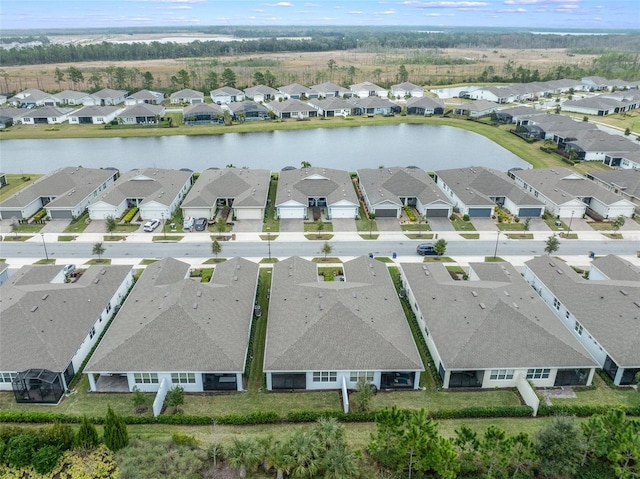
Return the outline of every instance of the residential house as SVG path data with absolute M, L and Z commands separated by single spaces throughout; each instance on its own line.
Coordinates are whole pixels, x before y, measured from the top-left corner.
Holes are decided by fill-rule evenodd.
M 126 106 L 136 105 L 141 104 L 145 104 L 160 105 L 164 101 L 165 97 L 163 92 L 150 91 L 145 89 L 146 90 L 141 90 L 133 94 L 126 97 L 124 102 Z
M 61 105 L 65 105 L 74 106 L 82 105 L 84 100 L 91 95 L 89 93 L 71 90 L 65 90 L 61 92 L 53 95 L 57 100 L 57 104 Z
M 519 118 L 525 117 L 529 118 L 535 115 L 546 115 L 546 112 L 537 111 L 533 108 L 528 106 L 516 106 L 514 107 L 506 108 L 495 111 L 495 118 L 499 123 L 508 124 L 513 124 L 517 123 Z
M 313 117 L 317 117 L 318 112 L 315 108 L 299 100 L 294 99 L 290 99 L 279 102 L 272 102 L 268 104 L 268 108 L 279 118 L 283 119 L 287 119 L 291 118 L 296 119 L 304 119 Z
M 164 385 L 171 387 L 181 386 L 186 392 L 221 391 L 241 391 L 255 303 L 259 265 L 241 258 L 233 258 L 216 265 L 211 281 L 205 282 L 189 277 L 190 264 L 171 258 L 166 258 L 147 266 L 84 370 L 88 376 L 91 391 L 117 390 L 125 392 L 133 391 L 134 387 L 146 392 L 156 392 Z
M 15 193 L 0 203 L 0 219 L 28 219 L 43 208 L 47 208 L 47 215 L 52 219 L 64 219 L 69 220 L 82 214 L 92 200 L 114 183 L 118 176 L 117 170 L 99 169 L 76 167 L 67 167 L 55 171 L 35 181 L 25 188 Z
M 296 83 L 291 83 L 293 84 L 283 86 L 278 88 L 278 90 L 283 96 L 285 100 L 292 99 L 300 100 L 304 100 L 318 97 L 318 94 L 314 91 L 307 87 Z
M 30 108 L 46 106 L 55 106 L 59 103 L 55 96 L 38 89 L 31 88 L 18 93 L 12 97 L 8 99 L 8 103 L 9 103 L 17 107 L 26 108 Z
M 381 389 L 418 389 L 420 374 L 424 368 L 386 265 L 374 259 L 361 257 L 343 263 L 341 281 L 326 281 L 319 275 L 316 263 L 297 257 L 291 257 L 273 265 L 264 361 L 267 390 L 313 390 L 349 388 L 355 390 L 359 377 Z
M 4 107 L 0 107 L 0 128 L 4 128 L 10 126 L 21 123 L 23 116 L 30 112 L 30 110 L 24 108 Z
M 281 92 L 271 87 L 264 85 L 259 85 L 251 87 L 244 89 L 245 97 L 259 103 L 272 101 L 277 100 L 283 100 L 285 96 Z
M 318 98 L 347 98 L 351 96 L 351 91 L 334 83 L 330 82 L 326 82 L 311 86 L 310 90 L 316 94 Z
M 472 118 L 477 118 L 489 115 L 498 110 L 499 104 L 485 100 L 477 100 L 473 102 L 460 104 L 454 108 L 455 115 L 468 116 Z
M 468 281 L 454 280 L 442 263 L 402 263 L 401 268 L 402 286 L 418 322 L 422 334 L 445 389 L 468 388 L 494 388 L 515 387 L 519 381 L 527 380 L 537 387 L 584 386 L 591 384 L 597 364 L 575 338 L 560 324 L 544 302 L 534 293 L 515 268 L 510 263 L 469 263 Z
M 204 93 L 190 89 L 186 88 L 173 93 L 170 96 L 170 104 L 197 104 L 204 103 Z
M 240 102 L 245 99 L 245 95 L 242 91 L 229 86 L 225 86 L 220 88 L 210 91 L 210 97 L 213 103 L 220 105 L 224 104 L 228 104 L 234 102 Z
M 118 105 L 123 103 L 128 94 L 128 92 L 124 90 L 117 90 L 106 88 L 93 93 L 83 100 L 83 106 L 99 106 Z
M 135 169 L 121 175 L 117 182 L 106 190 L 89 205 L 89 217 L 94 220 L 103 220 L 109 217 L 120 218 L 128 208 L 138 207 L 140 219 L 145 221 L 155 219 L 167 219 L 171 218 L 193 183 L 193 175 L 192 171 L 147 168 L 145 169 Z
M 495 86 L 488 86 L 475 89 L 468 92 L 463 96 L 466 98 L 476 100 L 483 100 L 488 102 L 501 104 L 514 102 L 519 99 L 520 96 L 529 96 L 517 91 L 510 86 L 499 87 Z
M 183 121 L 185 125 L 211 124 L 223 122 L 223 111 L 221 107 L 216 104 L 199 103 L 195 103 L 188 106 L 183 109 Z
M 55 107 L 51 106 L 46 106 L 44 107 L 31 110 L 21 117 L 21 123 L 27 125 L 50 124 L 60 124 L 68 120 L 68 115 L 74 111 L 70 108 Z
M 566 116 L 557 114 L 536 114 L 527 116 L 525 115 L 519 117 L 516 121 L 516 131 L 518 135 L 527 138 L 536 138 L 542 140 L 551 139 L 557 144 L 559 149 L 563 149 L 566 142 L 577 138 L 584 131 L 594 131 L 598 129 L 596 125 L 590 122 L 578 121 Z
M 624 136 L 620 135 L 612 134 L 599 130 L 583 131 L 573 139 L 565 141 L 564 150 L 568 153 L 573 149 L 577 154 L 577 159 L 587 161 L 599 161 L 604 162 L 607 156 L 612 157 L 618 157 L 624 153 L 640 151 L 640 145 Z
M 596 91 L 611 90 L 615 85 L 616 81 L 611 81 L 605 78 L 597 76 L 591 76 L 587 77 L 583 77 L 580 82 L 585 85 L 588 89 L 592 91 Z
M 105 124 L 109 123 L 115 119 L 117 114 L 123 110 L 116 106 L 87 106 L 73 111 L 69 114 L 68 119 L 70 124 Z
M 424 97 L 424 91 L 422 87 L 409 82 L 402 82 L 402 83 L 391 86 L 391 97 L 397 99 L 401 99 L 413 97 Z
M 277 217 L 283 219 L 307 219 L 309 208 L 327 209 L 327 218 L 356 218 L 358 214 L 359 203 L 349 171 L 315 167 L 290 170 L 284 170 L 280 172 L 275 203 Z
M 387 98 L 388 94 L 388 90 L 381 87 L 368 81 L 366 82 L 350 85 L 349 88 L 353 96 L 356 96 L 360 98 L 365 98 L 371 96 L 377 96 L 383 98 Z
M 355 96 L 346 101 L 352 105 L 352 109 L 353 115 L 388 115 L 401 112 L 401 107 L 392 102 L 386 98 L 376 97 L 378 96 L 360 97 L 355 97 Z
M 443 115 L 445 111 L 445 106 L 444 101 L 439 98 L 423 97 L 412 97 L 407 99 L 406 106 L 407 115 L 420 115 L 424 116 L 437 115 Z
M 640 205 L 640 169 L 636 168 L 629 170 L 619 170 L 621 169 L 603 171 L 597 170 L 591 171 L 586 173 L 586 177 L 604 187 L 608 190 L 635 204 L 637 210 Z M 636 157 L 640 165 L 640 153 L 636 153 Z
M 246 101 L 231 103 L 225 107 L 231 112 L 232 119 L 235 121 L 243 121 L 266 120 L 271 118 L 269 113 L 270 111 L 265 105 L 249 100 L 244 100 Z
M 32 265 L 23 267 L 9 278 L 0 288 L 2 299 L 0 308 L 0 390 L 13 391 L 17 403 L 58 403 L 71 382 L 125 296 L 133 281 L 132 266 L 91 265 L 82 272 L 71 276 L 64 275 L 63 265 Z
M 588 279 L 577 273 L 563 261 L 545 256 L 538 257 L 526 262 L 524 278 L 540 296 L 557 318 L 557 322 L 562 324 L 584 347 L 613 381 L 615 385 L 628 385 L 636 382 L 635 377 L 640 370 L 640 350 L 637 346 L 640 339 L 640 318 L 638 314 L 640 293 L 640 269 L 624 259 L 610 255 L 592 261 Z
M 161 105 L 158 105 L 142 103 L 126 107 L 126 108 L 115 116 L 124 124 L 143 125 L 156 125 L 165 113 L 165 107 Z
M 307 103 L 318 110 L 318 115 L 323 117 L 350 116 L 352 111 L 352 105 L 340 97 L 328 97 L 326 98 L 309 100 Z
M 576 173 L 566 168 L 557 167 L 555 168 L 520 170 L 510 170 L 507 175 L 514 180 L 517 185 L 527 191 L 545 204 L 546 208 L 553 216 L 563 218 L 580 217 L 586 214 L 596 219 L 609 218 L 615 218 L 619 216 L 631 217 L 634 212 L 635 205 L 629 201 Z
M 252 219 L 263 220 L 265 211 L 271 175 L 270 170 L 264 169 L 224 168 L 226 169 L 208 169 L 202 172 L 181 205 L 184 217 L 188 217 L 214 219 L 218 210 L 229 208 L 234 218 L 238 220 Z
M 401 218 L 403 207 L 407 206 L 415 209 L 418 213 L 426 218 L 441 217 L 448 218 L 452 213 L 453 205 L 431 178 L 423 169 L 411 168 L 391 167 L 393 168 L 357 169 L 357 180 L 364 201 L 369 212 L 374 213 L 378 217 L 390 217 Z
M 607 93 L 595 96 L 574 100 L 567 101 L 562 104 L 562 110 L 567 111 L 594 115 L 603 116 L 631 111 L 640 107 L 640 94 L 635 91 L 622 91 L 613 93 Z
M 434 179 L 439 188 L 446 194 L 461 214 L 467 214 L 473 218 L 483 217 L 488 218 L 494 215 L 494 205 L 508 211 L 516 217 L 541 217 L 546 209 L 543 202 L 516 185 L 501 172 L 483 167 L 470 167 L 435 171 Z

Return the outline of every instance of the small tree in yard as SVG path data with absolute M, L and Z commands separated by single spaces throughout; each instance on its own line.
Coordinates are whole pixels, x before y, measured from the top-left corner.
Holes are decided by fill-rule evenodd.
M 549 255 L 550 255 L 558 250 L 560 245 L 559 239 L 557 238 L 555 234 L 547 238 L 547 240 L 544 251 Z
M 11 219 L 11 232 L 15 234 L 14 235 L 16 238 L 18 236 L 19 224 L 17 218 L 13 217 Z
M 82 417 L 80 426 L 74 438 L 74 444 L 75 448 L 90 449 L 97 447 L 99 440 L 98 434 L 95 426 L 91 423 L 86 415 L 83 415 Z
M 117 227 L 117 223 L 116 219 L 112 216 L 108 216 L 106 219 L 105 226 L 105 231 L 111 235 L 112 236 Z
M 371 238 L 372 232 L 372 227 L 376 216 L 375 213 L 371 212 L 372 213 L 369 213 L 370 226 L 369 233 L 369 238 Z
M 216 224 L 216 231 L 217 231 L 219 235 L 221 235 L 226 232 L 226 221 L 222 220 L 219 219 L 217 223 Z
M 324 229 L 325 225 L 321 219 L 318 219 L 316 222 L 317 233 L 317 237 L 320 238 Z
M 618 234 L 618 230 L 624 225 L 626 221 L 624 217 L 625 216 L 620 215 L 612 222 L 612 226 L 614 229 L 616 235 Z
M 101 259 L 102 253 L 103 255 L 105 251 L 105 247 L 104 247 L 102 242 L 98 242 L 100 243 L 96 243 L 93 245 L 92 254 L 98 256 L 98 262 L 99 262 L 103 261 Z
M 331 254 L 333 249 L 332 245 L 328 242 L 325 242 L 321 250 L 321 251 L 324 255 L 324 260 L 326 263 L 327 259 L 327 255 Z
M 352 399 L 353 409 L 357 411 L 365 411 L 369 410 L 370 405 L 373 395 L 372 387 L 367 380 L 366 377 L 359 377 L 356 388 L 356 392 L 352 394 Z
M 215 255 L 217 261 L 219 253 L 222 251 L 222 247 L 220 243 L 216 240 L 215 239 L 212 243 L 211 248 L 212 253 Z
M 530 228 L 530 226 L 531 218 L 526 218 L 524 222 L 523 223 L 523 230 L 524 232 L 528 232 Z
M 177 414 L 179 410 L 179 406 L 182 406 L 184 403 L 184 389 L 180 386 L 175 386 L 167 392 L 165 400 L 167 406 L 173 408 L 173 414 Z
M 121 416 L 116 414 L 109 405 L 105 419 L 103 437 L 103 441 L 110 450 L 115 452 L 125 447 L 129 444 L 129 437 L 126 424 Z
M 446 251 L 447 246 L 447 242 L 443 239 L 439 239 L 434 245 L 434 250 L 438 256 L 443 256 Z
M 132 400 L 134 407 L 135 412 L 139 414 L 144 413 L 148 409 L 147 402 L 147 397 L 136 385 L 133 389 Z

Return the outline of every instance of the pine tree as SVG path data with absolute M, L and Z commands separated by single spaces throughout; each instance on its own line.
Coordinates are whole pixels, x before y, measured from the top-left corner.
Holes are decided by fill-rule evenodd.
M 77 448 L 88 449 L 92 449 L 96 447 L 99 443 L 99 439 L 97 431 L 94 425 L 91 423 L 86 415 L 83 415 L 80 426 L 78 430 L 74 439 L 74 446 Z
M 129 442 L 127 427 L 122 417 L 116 414 L 109 405 L 105 419 L 104 428 L 103 441 L 108 448 L 114 452 L 127 446 Z

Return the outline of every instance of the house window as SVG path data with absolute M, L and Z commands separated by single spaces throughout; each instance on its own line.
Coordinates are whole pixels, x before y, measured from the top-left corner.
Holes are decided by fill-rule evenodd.
M 137 384 L 156 384 L 159 382 L 157 373 L 134 373 L 134 382 Z
M 13 373 L 3 372 L 5 373 L 0 373 L 0 383 L 11 383 L 15 378 L 17 375 L 17 373 Z
M 582 335 L 583 330 L 583 326 L 577 321 L 575 321 L 575 323 L 574 330 L 580 335 Z
M 89 335 L 90 340 L 91 338 L 92 340 L 96 333 L 95 331 L 95 327 L 92 327 L 92 328 L 89 334 Z
M 496 370 L 491 370 L 490 377 L 491 380 L 509 380 L 513 379 L 514 374 L 514 370 L 512 369 L 494 369 Z
M 350 381 L 352 382 L 356 382 L 361 378 L 365 378 L 367 382 L 372 382 L 374 379 L 374 375 L 373 371 L 352 371 L 350 374 Z
M 560 306 L 561 304 L 557 298 L 554 298 L 553 305 L 554 308 L 559 311 L 560 310 Z
M 536 369 L 528 369 L 527 374 L 527 379 L 545 379 L 549 378 L 550 373 L 550 369 L 549 368 L 541 369 L 543 368 L 538 368 Z
M 321 371 L 319 372 L 313 372 L 313 382 L 336 382 L 337 378 L 337 372 Z
M 195 373 L 179 372 L 181 373 L 171 373 L 171 379 L 173 384 L 194 384 L 196 381 L 195 377 Z

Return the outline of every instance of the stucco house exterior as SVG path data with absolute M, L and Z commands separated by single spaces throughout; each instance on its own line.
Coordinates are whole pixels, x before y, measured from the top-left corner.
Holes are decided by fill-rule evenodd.
M 407 114 L 412 115 L 422 115 L 426 116 L 433 115 L 443 115 L 445 111 L 445 105 L 443 100 L 438 98 L 424 97 L 412 97 L 407 99 L 406 106 Z
M 91 265 L 87 267 L 82 273 L 67 280 L 63 271 L 63 265 L 30 265 L 22 268 L 0 287 L 3 300 L 0 309 L 0 390 L 13 391 L 17 402 L 34 403 L 57 403 L 60 399 L 129 289 L 133 282 L 132 266 Z
M 326 208 L 328 218 L 356 218 L 358 214 L 359 202 L 349 173 L 345 170 L 339 170 L 315 167 L 280 171 L 275 203 L 277 217 L 281 219 L 307 219 L 309 208 Z
M 318 116 L 328 117 L 327 118 L 339 116 L 347 117 L 351 115 L 353 106 L 348 102 L 340 97 L 330 97 L 326 98 L 309 100 L 307 103 L 318 110 Z
M 352 105 L 352 111 L 353 115 L 387 115 L 395 113 L 400 113 L 401 107 L 392 102 L 386 98 L 375 96 L 370 96 L 368 97 L 352 97 L 346 101 Z
M 69 108 L 50 106 L 44 106 L 46 107 L 31 110 L 21 117 L 21 123 L 27 125 L 50 124 L 60 124 L 65 122 L 73 111 L 73 109 Z
M 165 107 L 161 105 L 158 105 L 142 103 L 126 107 L 126 108 L 115 116 L 124 124 L 153 125 L 157 124 L 159 119 L 163 117 L 165 113 Z
M 90 203 L 102 192 L 113 185 L 118 176 L 118 172 L 113 170 L 76 167 L 66 167 L 55 171 L 37 180 L 32 184 L 14 194 L 0 203 L 0 219 L 28 219 L 42 208 L 46 208 L 48 216 L 52 219 L 64 219 L 69 220 L 82 214 Z
M 216 104 L 196 103 L 188 106 L 183 109 L 183 121 L 185 125 L 212 124 L 219 123 L 223 116 L 223 111 L 221 107 Z
M 210 97 L 213 103 L 220 105 L 224 104 L 228 104 L 234 102 L 242 102 L 245 98 L 245 93 L 235 88 L 226 86 L 210 91 Z
M 188 217 L 213 219 L 217 210 L 226 207 L 231 208 L 232 214 L 237 220 L 254 219 L 260 220 L 264 218 L 264 213 L 266 206 L 271 175 L 269 170 L 261 169 L 224 168 L 226 169 L 208 169 L 201 173 L 194 185 L 182 203 L 183 217 Z
M 636 151 L 613 153 L 609 152 L 605 154 L 605 159 L 604 157 L 603 163 L 614 168 L 628 169 L 640 169 L 640 151 L 636 150 Z
M 87 106 L 79 109 L 75 110 L 69 114 L 68 118 L 69 124 L 105 124 L 109 123 L 115 119 L 117 114 L 123 110 L 116 106 Z
M 545 204 L 533 195 L 515 185 L 507 176 L 498 171 L 483 167 L 462 168 L 436 171 L 434 179 L 439 188 L 447 195 L 462 215 L 467 214 L 473 218 L 488 218 L 494 215 L 494 205 L 509 211 L 514 216 L 526 218 L 541 217 L 545 210 Z
M 117 90 L 105 88 L 88 96 L 87 98 L 83 99 L 83 106 L 97 106 L 118 105 L 124 103 L 129 91 L 124 90 Z
M 233 121 L 247 121 L 266 120 L 270 119 L 269 110 L 265 105 L 249 100 L 244 100 L 246 101 L 231 103 L 225 106 L 231 113 Z
M 360 376 L 380 389 L 418 389 L 421 372 L 424 368 L 386 265 L 374 259 L 360 257 L 343 263 L 343 281 L 327 281 L 319 277 L 316 263 L 297 257 L 292 257 L 274 264 L 272 276 L 264 362 L 267 390 L 313 390 L 355 388 Z
M 6 107 L 0 107 L 0 128 L 5 128 L 6 124 L 10 122 L 10 126 L 16 124 L 21 123 L 22 117 L 27 114 L 30 110 L 24 108 Z
M 157 105 L 161 104 L 165 100 L 165 96 L 163 92 L 150 91 L 145 89 L 146 90 L 141 90 L 126 97 L 124 102 L 126 106 L 141 104 L 150 104 Z
M 116 218 L 120 218 L 128 208 L 138 207 L 140 219 L 144 220 L 161 219 L 170 219 L 193 183 L 193 173 L 189 171 L 149 168 L 132 170 L 121 175 L 117 182 L 107 189 L 88 206 L 90 219 L 103 220 L 110 216 Z
M 255 263 L 239 258 L 232 258 L 216 265 L 210 283 L 202 283 L 199 278 L 189 278 L 190 264 L 171 258 L 165 258 L 146 267 L 85 369 L 92 391 L 101 391 L 104 383 L 109 383 L 110 387 L 127 393 L 135 387 L 146 392 L 156 392 L 164 382 L 171 387 L 180 386 L 187 392 L 220 391 L 241 391 L 254 308 L 259 266 Z
M 331 82 L 324 82 L 324 83 L 313 85 L 309 89 L 317 94 L 317 98 L 333 98 L 331 97 L 341 98 L 350 97 L 352 93 L 350 90 Z
M 375 213 L 376 217 L 391 217 L 400 218 L 404 206 L 414 207 L 424 218 L 440 217 L 448 218 L 453 212 L 453 204 L 437 186 L 428 174 L 423 169 L 413 168 L 391 167 L 393 168 L 357 169 L 357 180 L 366 205 L 369 212 Z
M 7 100 L 11 104 L 15 106 L 24 108 L 29 107 L 56 106 L 58 102 L 57 98 L 53 95 L 38 89 L 31 88 L 20 92 Z
M 617 169 L 604 171 L 596 170 L 585 173 L 586 177 L 604 187 L 608 190 L 635 204 L 636 208 L 640 207 L 640 169 L 623 170 Z M 640 161 L 640 154 L 637 159 Z
M 65 90 L 61 92 L 54 95 L 59 105 L 68 105 L 73 106 L 82 105 L 85 99 L 91 95 L 89 93 L 71 90 Z
M 608 255 L 592 261 L 589 273 L 589 279 L 585 279 L 563 261 L 545 256 L 535 258 L 526 262 L 524 278 L 543 300 L 556 317 L 556 321 L 564 326 L 583 346 L 610 377 L 616 385 L 627 385 L 635 383 L 635 376 L 640 370 L 640 348 L 637 347 L 640 333 L 640 320 L 638 314 L 640 291 L 640 269 L 629 262 L 614 255 Z
M 391 86 L 391 97 L 398 99 L 421 97 L 425 96 L 424 95 L 424 91 L 422 87 L 418 85 L 414 84 L 410 82 L 403 82 Z
M 485 100 L 477 100 L 473 102 L 460 104 L 454 108 L 455 115 L 468 116 L 472 118 L 477 118 L 489 115 L 498 110 L 500 104 Z
M 204 93 L 190 89 L 186 88 L 173 93 L 170 96 L 170 104 L 195 104 L 204 103 Z
M 604 162 L 607 155 L 614 157 L 621 155 L 627 152 L 634 152 L 640 151 L 640 145 L 636 143 L 624 136 L 612 134 L 599 130 L 583 131 L 573 139 L 566 139 L 564 145 L 564 149 L 567 153 L 573 149 L 577 152 L 577 159 L 587 161 L 599 161 Z
M 528 380 L 537 387 L 590 385 L 597 365 L 580 343 L 560 324 L 544 302 L 534 293 L 515 268 L 510 263 L 470 263 L 468 281 L 454 280 L 442 263 L 402 263 L 401 268 L 402 285 L 420 326 L 420 330 L 430 352 L 445 389 L 464 388 L 490 388 L 515 387 L 519 378 Z
M 256 102 L 267 102 L 277 100 L 284 100 L 284 94 L 277 90 L 271 87 L 264 85 L 255 85 L 257 86 L 250 87 L 244 90 L 246 98 L 250 99 Z
M 554 216 L 563 218 L 580 217 L 585 214 L 599 218 L 615 218 L 619 216 L 631 217 L 634 213 L 635 205 L 605 188 L 566 168 L 558 167 L 554 168 L 521 170 L 510 170 L 507 175 L 514 180 L 517 185 L 527 191 L 545 204 L 547 210 Z
M 278 90 L 283 96 L 287 100 L 289 99 L 304 100 L 318 97 L 318 93 L 303 85 L 296 83 L 291 84 L 279 87 Z
M 304 119 L 313 117 L 317 117 L 318 113 L 316 109 L 308 104 L 296 99 L 289 99 L 287 100 L 268 103 L 268 108 L 275 113 L 278 118 L 285 119 Z
M 351 84 L 349 88 L 353 96 L 356 96 L 360 98 L 363 98 L 371 96 L 376 96 L 384 98 L 387 98 L 388 94 L 388 90 L 368 81 L 352 85 Z

